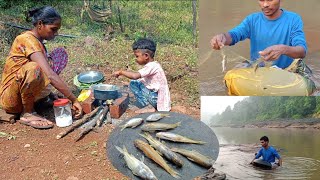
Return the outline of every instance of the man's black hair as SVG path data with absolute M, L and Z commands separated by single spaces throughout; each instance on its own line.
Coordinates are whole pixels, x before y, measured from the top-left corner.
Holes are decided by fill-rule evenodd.
M 132 48 L 134 50 L 146 50 L 147 53 L 153 58 L 155 54 L 156 50 L 156 44 L 153 40 L 146 38 L 141 38 L 137 40 L 133 43 Z
M 269 142 L 269 140 L 267 136 L 264 136 L 260 138 L 260 142 L 262 140 L 266 142 Z

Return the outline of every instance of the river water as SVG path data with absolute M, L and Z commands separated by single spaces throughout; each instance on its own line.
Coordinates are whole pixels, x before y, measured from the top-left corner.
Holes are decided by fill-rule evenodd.
M 227 95 L 226 89 L 223 83 L 223 78 L 225 74 L 222 71 L 222 64 L 221 66 L 222 56 L 221 51 L 215 51 L 211 49 L 210 42 L 211 38 L 215 35 L 222 32 L 226 32 L 240 23 L 245 17 L 251 13 L 260 11 L 258 1 L 246 0 L 200 0 L 199 26 L 200 36 L 199 43 L 200 52 L 199 63 L 200 67 L 199 71 L 200 85 L 200 94 L 209 96 L 214 95 Z M 320 5 L 319 0 L 309 0 L 305 1 L 297 0 L 282 0 L 281 7 L 287 10 L 296 12 L 301 15 L 304 22 L 304 28 L 308 45 L 308 53 L 306 58 L 306 62 L 313 71 L 313 74 L 316 79 L 320 79 L 320 22 L 318 19 L 320 16 Z M 251 57 L 249 53 L 250 48 L 249 41 L 247 40 L 230 47 L 224 47 L 224 52 L 227 56 L 227 70 L 229 70 L 238 63 Z
M 318 130 L 300 129 L 264 128 L 237 128 L 217 127 L 213 129 L 220 143 L 220 153 L 214 167 L 227 174 L 227 179 L 312 179 L 317 180 L 320 176 L 320 131 Z M 283 160 L 283 166 L 273 170 L 264 170 L 258 169 L 250 165 L 249 164 L 254 157 L 255 147 L 251 144 L 259 144 L 259 138 L 265 135 L 269 136 L 270 144 L 278 149 Z M 246 151 L 247 148 L 239 148 L 241 144 L 254 151 Z

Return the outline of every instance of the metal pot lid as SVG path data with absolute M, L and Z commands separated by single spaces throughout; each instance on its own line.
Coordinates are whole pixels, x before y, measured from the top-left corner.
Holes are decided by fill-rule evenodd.
M 97 71 L 89 71 L 81 73 L 78 76 L 78 81 L 81 83 L 95 83 L 101 81 L 104 77 L 102 73 Z

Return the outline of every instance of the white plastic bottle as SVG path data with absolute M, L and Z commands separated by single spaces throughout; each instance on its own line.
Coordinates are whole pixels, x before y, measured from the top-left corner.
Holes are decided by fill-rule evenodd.
M 66 127 L 72 124 L 73 120 L 72 121 L 71 105 L 68 99 L 58 99 L 54 101 L 54 110 L 56 125 L 59 127 Z

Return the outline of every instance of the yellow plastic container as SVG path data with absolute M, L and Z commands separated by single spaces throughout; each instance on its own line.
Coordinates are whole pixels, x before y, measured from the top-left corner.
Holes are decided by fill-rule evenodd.
M 88 98 L 90 97 L 92 91 L 89 89 L 88 90 L 84 89 L 83 89 L 77 99 L 79 102 L 83 102 L 84 101 Z
M 269 67 L 261 67 L 254 71 L 254 68 L 248 68 L 234 69 L 227 72 L 224 78 L 228 91 L 228 95 L 249 96 L 309 96 L 314 91 L 315 87 L 313 82 L 296 73 L 292 73 L 281 69 Z

